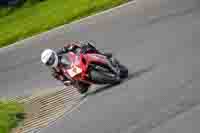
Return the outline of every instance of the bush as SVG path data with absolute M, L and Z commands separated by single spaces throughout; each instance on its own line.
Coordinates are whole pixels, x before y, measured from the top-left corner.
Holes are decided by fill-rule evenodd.
M 0 6 L 7 7 L 14 6 L 18 6 L 22 5 L 25 1 L 26 0 L 0 0 Z
M 28 0 L 31 4 L 35 4 L 39 2 L 46 1 L 44 0 Z

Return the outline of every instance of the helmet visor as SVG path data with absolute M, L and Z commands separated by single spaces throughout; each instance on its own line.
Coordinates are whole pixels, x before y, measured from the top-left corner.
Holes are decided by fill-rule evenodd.
M 54 64 L 55 60 L 55 53 L 52 53 L 52 54 L 46 64 L 48 66 L 52 66 Z

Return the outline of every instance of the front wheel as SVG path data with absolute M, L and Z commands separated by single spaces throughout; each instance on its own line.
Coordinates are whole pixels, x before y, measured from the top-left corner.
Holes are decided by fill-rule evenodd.
M 75 87 L 80 94 L 86 94 L 84 93 L 88 92 L 89 88 L 91 85 L 86 83 L 80 82 L 77 81 L 73 86 Z

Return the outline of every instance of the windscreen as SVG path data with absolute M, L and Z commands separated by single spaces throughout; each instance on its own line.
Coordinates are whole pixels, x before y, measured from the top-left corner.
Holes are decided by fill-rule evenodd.
M 68 67 L 70 67 L 70 66 L 72 63 L 68 54 L 66 54 L 62 56 L 61 60 L 62 64 L 63 64 Z

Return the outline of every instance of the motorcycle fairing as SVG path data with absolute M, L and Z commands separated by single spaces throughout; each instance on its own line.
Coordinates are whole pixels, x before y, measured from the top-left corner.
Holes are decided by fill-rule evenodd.
M 82 73 L 82 69 L 80 68 L 75 65 L 74 65 L 69 69 L 67 69 L 68 74 L 73 78 L 74 77 L 77 75 Z
M 78 55 L 72 52 L 69 52 L 67 57 L 69 58 L 69 61 L 71 61 L 71 67 L 66 69 L 66 70 L 63 71 L 66 72 L 71 76 L 74 80 L 86 80 L 88 76 L 87 72 L 88 68 L 91 63 L 105 64 L 109 63 L 108 62 L 107 58 L 103 55 L 92 53 L 82 54 Z

